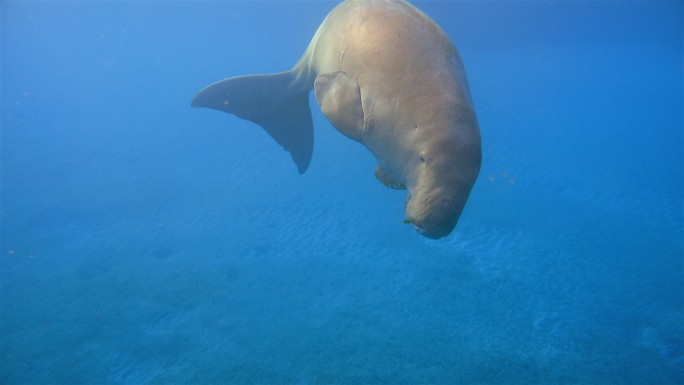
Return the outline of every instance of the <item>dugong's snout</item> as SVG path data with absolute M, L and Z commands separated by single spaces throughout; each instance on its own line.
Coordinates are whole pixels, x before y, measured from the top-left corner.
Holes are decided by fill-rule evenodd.
M 413 199 L 409 198 L 406 208 L 407 222 L 411 223 L 415 230 L 423 236 L 433 239 L 438 239 L 449 235 L 455 227 L 463 209 L 464 205 L 460 204 L 448 199 L 437 199 L 437 201 L 426 200 L 422 200 L 418 197 L 414 197 Z
M 470 193 L 479 172 L 481 160 L 478 134 L 477 146 L 446 140 L 434 144 L 420 156 L 421 162 L 417 165 L 418 171 L 415 177 L 407 181 L 408 189 L 406 208 L 407 222 L 411 223 L 417 232 L 426 237 L 433 239 L 438 239 L 449 235 L 454 229 L 464 209 Z

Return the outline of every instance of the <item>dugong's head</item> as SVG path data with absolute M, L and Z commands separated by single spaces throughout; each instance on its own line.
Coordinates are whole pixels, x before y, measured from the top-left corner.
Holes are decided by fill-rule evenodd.
M 411 167 L 410 177 L 407 182 L 408 192 L 406 207 L 407 222 L 410 222 L 417 231 L 428 238 L 437 239 L 448 235 L 455 227 L 478 175 L 481 163 L 481 144 L 478 124 L 474 113 L 470 108 L 446 119 L 441 119 L 432 123 L 441 126 L 425 130 L 431 135 L 427 135 L 414 157 Z M 442 127 L 448 124 L 452 127 Z

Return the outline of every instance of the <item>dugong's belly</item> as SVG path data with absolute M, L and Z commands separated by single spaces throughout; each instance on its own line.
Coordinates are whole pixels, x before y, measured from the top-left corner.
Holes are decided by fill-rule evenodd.
M 463 107 L 473 109 L 460 57 L 442 30 L 421 12 L 406 2 L 373 0 L 369 1 L 346 1 L 333 10 L 319 28 L 300 64 L 308 67 L 309 76 L 342 71 L 356 79 L 359 85 L 365 118 L 364 134 L 360 140 L 374 155 L 383 169 L 403 184 L 408 184 L 412 160 L 419 156 L 420 149 L 439 136 L 447 134 L 435 132 L 453 130 L 451 126 L 436 127 L 432 118 L 442 110 Z

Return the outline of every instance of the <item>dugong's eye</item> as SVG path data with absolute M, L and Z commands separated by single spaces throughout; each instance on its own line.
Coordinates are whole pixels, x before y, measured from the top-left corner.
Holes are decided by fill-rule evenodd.
M 421 162 L 425 162 L 426 160 L 424 155 L 420 155 L 420 158 Z

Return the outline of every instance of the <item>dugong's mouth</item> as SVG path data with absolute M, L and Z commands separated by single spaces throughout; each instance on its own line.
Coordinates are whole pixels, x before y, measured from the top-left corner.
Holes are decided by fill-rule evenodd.
M 415 230 L 420 234 L 428 238 L 433 239 L 438 239 L 444 237 L 450 233 L 451 229 L 446 230 L 438 227 L 427 227 L 413 219 L 407 218 L 403 223 L 410 223 Z
M 415 230 L 422 235 L 429 238 L 434 239 L 438 239 L 443 237 L 449 234 L 449 232 L 439 231 L 439 229 L 427 229 L 418 225 L 414 224 L 412 224 Z
M 462 207 L 453 204 L 451 200 L 442 198 L 438 200 L 439 203 L 435 204 L 434 201 L 426 203 L 425 201 L 409 199 L 406 209 L 407 219 L 403 222 L 411 224 L 418 233 L 428 238 L 435 239 L 443 238 L 451 233 L 455 226 L 461 213 Z

